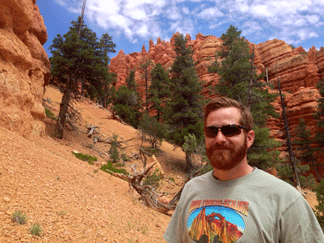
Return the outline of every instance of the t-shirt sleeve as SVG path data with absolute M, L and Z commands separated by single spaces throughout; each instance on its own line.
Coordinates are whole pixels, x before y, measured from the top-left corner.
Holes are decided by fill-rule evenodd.
M 186 203 L 186 196 L 189 189 L 189 184 L 191 183 L 187 183 L 187 184 L 184 188 L 182 195 L 180 199 L 174 212 L 170 222 L 163 236 L 165 240 L 169 243 L 186 243 L 191 241 L 187 232 L 186 217 L 186 213 L 184 210 Z
M 324 237 L 323 232 L 316 218 L 312 209 L 304 198 L 301 196 L 285 211 L 280 219 L 280 243 L 289 243 L 287 242 L 296 243 L 324 243 Z

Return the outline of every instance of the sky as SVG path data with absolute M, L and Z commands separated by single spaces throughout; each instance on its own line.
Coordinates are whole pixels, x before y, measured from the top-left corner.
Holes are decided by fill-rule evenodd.
M 318 50 L 324 46 L 324 0 L 201 0 L 87 0 L 84 17 L 85 24 L 100 37 L 105 33 L 109 34 L 116 45 L 116 53 L 109 54 L 110 58 L 116 56 L 121 49 L 126 54 L 137 52 L 141 52 L 143 44 L 148 52 L 150 38 L 156 44 L 158 36 L 162 40 L 169 41 L 173 34 L 179 31 L 182 35 L 190 34 L 193 41 L 198 33 L 220 37 L 232 25 L 243 31 L 241 35 L 251 42 L 257 44 L 274 39 L 282 40 L 297 47 L 302 46 L 307 52 L 310 47 L 315 46 Z M 71 21 L 76 20 L 81 14 L 83 0 L 37 0 L 37 4 L 44 19 L 48 34 L 48 39 L 44 46 L 47 53 L 51 57 L 49 48 L 57 34 L 65 34 L 71 25 Z

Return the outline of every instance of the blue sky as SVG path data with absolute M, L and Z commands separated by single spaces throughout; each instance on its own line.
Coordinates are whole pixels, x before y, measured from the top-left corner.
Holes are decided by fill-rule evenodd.
M 150 38 L 155 44 L 159 36 L 163 40 L 169 41 L 173 33 L 178 31 L 183 34 L 190 34 L 192 39 L 196 39 L 196 34 L 211 35 L 219 37 L 232 25 L 236 26 L 249 41 L 256 44 L 264 42 L 275 38 L 284 41 L 297 47 L 302 46 L 307 52 L 310 47 L 315 46 L 318 50 L 324 46 L 324 0 L 204 0 L 94 0 L 87 0 L 84 20 L 86 25 L 98 34 L 99 39 L 104 32 L 109 34 L 116 45 L 116 54 L 110 54 L 110 58 L 114 57 L 121 49 L 127 54 L 141 51 L 143 44 L 148 52 Z M 48 48 L 58 33 L 62 35 L 67 32 L 72 20 L 76 20 L 81 12 L 83 0 L 38 0 L 37 4 L 44 19 L 48 34 L 48 41 L 43 45 L 50 57 Z

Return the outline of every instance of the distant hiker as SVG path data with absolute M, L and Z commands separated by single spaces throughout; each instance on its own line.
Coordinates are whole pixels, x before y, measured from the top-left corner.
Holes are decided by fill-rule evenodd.
M 254 142 L 255 134 L 252 129 L 253 119 L 249 110 L 239 102 L 228 98 L 220 97 L 206 104 L 204 118 L 204 127 L 206 150 L 210 163 L 214 170 L 189 181 L 185 186 L 179 202 L 164 236 L 168 243 L 206 242 L 211 243 L 216 242 L 231 243 L 235 242 L 256 243 L 269 242 L 273 243 L 282 242 L 302 242 L 313 243 L 324 242 L 324 236 L 319 224 L 311 208 L 305 199 L 294 187 L 270 174 L 249 165 L 247 159 L 247 151 Z

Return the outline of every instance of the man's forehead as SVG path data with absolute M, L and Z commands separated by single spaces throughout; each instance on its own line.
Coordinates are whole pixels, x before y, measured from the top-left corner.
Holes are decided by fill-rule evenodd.
M 228 107 L 224 108 L 220 108 L 209 113 L 209 114 L 207 117 L 207 123 L 212 122 L 236 122 L 234 123 L 240 122 L 241 118 L 241 114 L 239 109 L 235 107 Z

